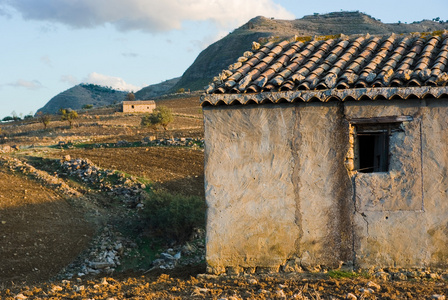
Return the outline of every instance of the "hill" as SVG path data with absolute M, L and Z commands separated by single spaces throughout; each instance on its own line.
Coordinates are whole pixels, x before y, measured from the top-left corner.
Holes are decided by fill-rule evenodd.
M 180 77 L 176 78 L 164 81 L 158 84 L 149 85 L 149 86 L 143 88 L 137 92 L 135 94 L 136 99 L 141 100 L 153 99 L 157 97 L 161 96 L 165 94 L 175 86 L 180 79 Z
M 93 84 L 79 84 L 53 97 L 44 107 L 40 108 L 37 112 L 52 114 L 57 113 L 62 108 L 70 108 L 76 110 L 82 109 L 84 105 L 93 105 L 93 107 L 100 107 L 118 103 L 124 100 L 127 92 L 120 91 L 105 87 Z
M 238 59 L 244 51 L 250 50 L 253 41 L 264 42 L 270 37 L 278 39 L 294 36 L 332 35 L 342 33 L 347 35 L 356 34 L 379 34 L 425 32 L 448 29 L 448 22 L 438 22 L 426 20 L 409 24 L 398 23 L 386 24 L 366 14 L 358 12 L 334 12 L 326 14 L 316 14 L 293 20 L 277 20 L 258 16 L 232 32 L 222 39 L 214 43 L 201 52 L 194 62 L 185 72 L 179 81 L 171 90 L 171 93 L 181 88 L 193 90 L 199 90 L 213 80 L 211 79 Z

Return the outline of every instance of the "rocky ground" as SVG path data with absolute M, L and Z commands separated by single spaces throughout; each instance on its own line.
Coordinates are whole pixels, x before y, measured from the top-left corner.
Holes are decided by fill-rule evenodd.
M 444 299 L 448 294 L 448 273 L 429 270 L 374 270 L 357 274 L 340 270 L 313 272 L 216 276 L 206 275 L 204 228 L 197 228 L 189 239 L 184 241 L 160 240 L 140 225 L 148 191 L 154 189 L 204 198 L 202 121 L 197 99 L 189 99 L 185 102 L 171 101 L 165 103 L 177 113 L 176 123 L 167 131 L 154 132 L 139 127 L 139 117 L 134 115 L 125 116 L 109 112 L 96 115 L 92 113 L 79 120 L 79 126 L 70 129 L 56 120 L 48 130 L 42 130 L 39 123 L 8 124 L 0 126 L 3 133 L 0 144 L 0 299 L 254 299 Z
M 155 272 L 151 274 L 121 274 L 113 276 L 92 278 L 77 278 L 69 280 L 61 280 L 32 285 L 24 285 L 3 289 L 0 293 L 2 299 L 144 299 L 227 299 L 231 300 L 244 299 L 445 299 L 447 288 L 444 282 L 436 281 L 388 281 L 374 280 L 362 278 L 350 279 L 345 278 L 333 279 L 324 274 L 285 274 L 234 276 L 214 276 L 202 274 L 204 270 L 200 267 L 183 267 L 172 271 Z

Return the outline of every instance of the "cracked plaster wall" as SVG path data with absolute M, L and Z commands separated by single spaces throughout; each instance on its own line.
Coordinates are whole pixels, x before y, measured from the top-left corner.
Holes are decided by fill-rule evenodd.
M 218 273 L 231 270 L 238 272 L 262 268 L 291 271 L 323 265 L 334 269 L 341 262 L 354 263 L 355 267 L 368 268 L 372 266 L 393 267 L 437 267 L 444 268 L 448 266 L 448 112 L 447 100 L 402 100 L 259 105 L 204 107 L 204 114 L 206 146 L 205 151 L 205 176 L 207 212 L 207 252 L 206 257 L 209 272 Z M 390 136 L 390 172 L 376 173 L 359 173 L 352 170 L 353 164 L 347 164 L 347 157 L 352 156 L 349 119 L 401 115 L 413 116 L 413 121 L 402 123 L 403 131 Z
M 445 100 L 429 100 L 382 101 L 354 103 L 349 101 L 345 105 L 345 113 L 348 118 L 363 118 L 387 116 L 412 116 L 413 120 L 402 124 L 403 131 L 394 133 L 390 137 L 390 159 L 388 172 L 374 173 L 351 173 L 354 190 L 353 199 L 355 204 L 354 227 L 354 246 L 355 266 L 362 268 L 374 266 L 410 268 L 427 267 L 446 267 L 448 262 L 447 239 L 447 231 L 448 199 L 441 191 L 447 188 L 448 182 L 446 178 L 448 134 L 447 128 L 448 112 Z
M 275 271 L 282 267 L 291 270 L 316 265 L 337 266 L 341 260 L 351 260 L 351 212 L 350 181 L 343 163 L 348 146 L 339 142 L 348 134 L 348 124 L 343 122 L 340 106 L 335 102 L 324 106 L 319 103 L 308 104 L 262 105 L 204 108 L 206 146 L 205 151 L 205 181 L 208 210 L 207 217 L 207 262 L 210 272 L 219 273 L 230 268 L 238 272 L 246 268 L 266 268 Z

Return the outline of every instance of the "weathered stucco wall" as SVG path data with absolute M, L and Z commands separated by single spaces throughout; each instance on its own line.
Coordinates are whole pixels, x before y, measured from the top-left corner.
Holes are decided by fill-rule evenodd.
M 337 267 L 341 262 L 354 263 L 355 267 L 368 268 L 372 266 L 395 267 L 448 267 L 448 259 L 448 110 L 447 100 L 406 100 L 315 103 L 204 107 L 206 149 L 205 154 L 206 199 L 208 207 L 207 226 L 207 262 L 210 272 L 253 270 L 257 267 L 277 270 L 294 271 L 300 268 L 311 269 L 316 266 Z M 358 118 L 387 117 L 392 116 L 412 116 L 413 120 L 401 123 L 401 129 L 390 136 L 389 172 L 360 173 L 352 169 L 346 160 L 353 155 L 350 119 Z
M 274 105 L 204 108 L 206 149 L 205 154 L 206 197 L 208 206 L 207 225 L 207 261 L 211 272 L 221 272 L 230 267 L 236 271 L 256 267 L 277 270 L 282 266 L 291 270 L 316 265 L 338 265 L 341 259 L 347 260 L 351 243 L 350 213 L 346 212 L 350 205 L 350 198 L 345 195 L 349 189 L 349 178 L 343 164 L 346 150 L 339 141 L 344 135 L 342 116 L 338 105 L 299 104 L 295 105 Z
M 447 233 L 448 201 L 445 191 L 448 186 L 446 178 L 446 165 L 448 139 L 447 130 L 448 110 L 444 100 L 408 100 L 404 101 L 382 101 L 354 103 L 346 103 L 345 112 L 348 118 L 411 115 L 413 120 L 402 124 L 403 132 L 393 133 L 390 139 L 390 157 L 389 172 L 377 173 L 357 173 L 352 175 L 354 190 L 354 200 L 356 205 L 354 222 L 355 236 L 354 252 L 356 266 L 363 268 L 374 266 L 403 267 L 446 267 L 448 263 Z

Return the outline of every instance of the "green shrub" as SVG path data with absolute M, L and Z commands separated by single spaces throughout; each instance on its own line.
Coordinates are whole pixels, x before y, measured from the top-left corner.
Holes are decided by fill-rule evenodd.
M 150 127 L 154 129 L 156 129 L 158 125 L 161 125 L 166 131 L 167 129 L 168 124 L 170 124 L 174 119 L 174 117 L 170 109 L 164 106 L 158 106 L 152 113 L 144 115 L 141 120 L 141 126 Z
M 181 242 L 189 238 L 193 232 L 195 228 L 205 228 L 205 202 L 201 197 L 195 196 L 186 196 L 178 194 L 174 194 L 164 191 L 157 191 L 150 193 L 144 204 L 143 215 L 144 219 L 154 235 L 175 240 Z
M 78 118 L 78 114 L 76 111 L 69 109 L 60 109 L 59 111 L 61 115 L 61 120 L 64 121 L 68 121 L 68 122 L 71 128 L 72 127 L 74 120 Z
M 14 121 L 15 119 L 14 118 L 10 116 L 7 116 L 5 117 L 1 120 L 5 122 L 10 121 Z
M 329 277 L 332 278 L 337 279 L 344 278 L 348 278 L 352 279 L 360 276 L 356 273 L 352 271 L 334 270 L 330 270 L 328 273 Z
M 83 105 L 82 108 L 87 110 L 88 109 L 92 109 L 93 108 L 93 104 L 85 104 L 87 105 Z
M 150 114 L 148 113 L 144 115 L 141 120 L 141 126 L 145 127 L 149 127 L 155 130 L 156 129 L 158 124 L 159 124 L 159 120 L 157 114 L 152 113 Z

